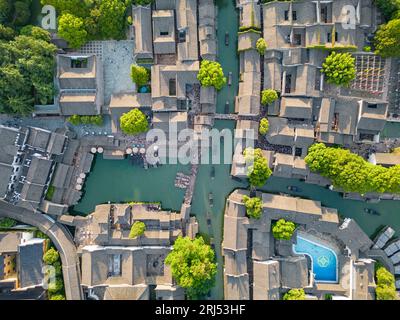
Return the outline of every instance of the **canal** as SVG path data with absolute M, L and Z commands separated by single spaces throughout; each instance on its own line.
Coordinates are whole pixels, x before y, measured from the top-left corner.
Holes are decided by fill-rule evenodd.
M 76 213 L 86 215 L 93 211 L 95 206 L 108 201 L 115 202 L 144 201 L 155 202 L 161 202 L 163 208 L 179 211 L 184 197 L 184 190 L 178 189 L 174 186 L 174 180 L 177 172 L 189 173 L 191 167 L 182 165 L 164 165 L 160 167 L 146 170 L 139 166 L 134 166 L 127 160 L 105 160 L 99 155 L 95 161 L 91 172 L 86 182 L 84 195 L 80 203 L 72 209 Z M 211 239 L 215 246 L 218 265 L 218 271 L 216 284 L 211 293 L 211 299 L 223 299 L 223 261 L 221 253 L 221 246 L 223 231 L 223 217 L 226 198 L 235 188 L 248 188 L 246 183 L 241 184 L 231 179 L 230 174 L 231 165 L 201 165 L 198 173 L 192 205 L 192 214 L 197 216 L 201 232 Z M 400 201 L 382 201 L 376 205 L 363 202 L 343 199 L 340 193 L 296 180 L 271 177 L 265 186 L 259 190 L 275 193 L 284 193 L 321 202 L 323 206 L 337 208 L 341 216 L 355 219 L 364 231 L 371 236 L 383 225 L 391 225 L 400 235 Z M 217 104 L 217 113 L 225 113 L 226 100 L 230 102 L 230 112 L 234 112 L 234 101 L 238 89 L 239 65 L 237 49 L 238 14 L 233 0 L 217 0 L 218 10 L 218 59 L 222 66 L 226 75 L 232 71 L 232 86 L 226 86 L 218 93 Z M 220 120 L 215 122 L 215 128 L 222 130 L 226 128 L 233 130 L 235 126 L 235 121 Z M 364 208 L 371 208 L 381 213 L 380 217 L 364 214 Z M 301 188 L 297 194 L 287 190 L 289 185 Z M 225 46 L 225 32 L 229 32 L 229 46 Z M 213 193 L 214 205 L 210 206 L 209 193 Z M 394 135 L 397 129 L 390 127 L 387 134 Z M 213 179 L 212 175 L 213 166 L 215 171 Z

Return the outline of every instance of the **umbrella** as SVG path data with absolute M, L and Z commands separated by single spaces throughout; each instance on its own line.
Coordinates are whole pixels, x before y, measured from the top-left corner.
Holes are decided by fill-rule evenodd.
M 102 147 L 98 147 L 100 148 L 97 148 L 98 153 L 100 153 L 100 154 L 104 152 L 104 149 Z
M 79 176 L 80 178 L 85 179 L 86 178 L 86 174 L 85 173 L 81 173 Z
M 132 148 L 127 148 L 126 151 L 127 154 L 132 154 L 133 151 Z
M 146 150 L 144 148 L 140 148 L 140 152 L 141 154 L 145 154 Z
M 136 147 L 133 148 L 133 153 L 136 154 L 138 153 L 139 149 Z
M 82 184 L 83 181 L 82 178 L 79 177 L 77 180 L 78 185 L 79 184 Z
M 75 188 L 75 189 L 79 191 L 82 190 L 82 186 L 83 185 L 77 184 Z
M 94 147 L 91 148 L 91 153 L 95 154 L 97 151 L 98 150 Z

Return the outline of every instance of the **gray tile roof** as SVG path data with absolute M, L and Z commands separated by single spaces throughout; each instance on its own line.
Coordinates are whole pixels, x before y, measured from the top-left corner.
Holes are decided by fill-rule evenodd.
M 18 269 L 19 283 L 21 287 L 25 287 L 41 285 L 43 280 L 44 275 L 42 272 L 43 263 L 44 243 L 45 239 L 32 239 L 28 241 L 19 245 L 18 257 L 18 261 L 17 265 Z

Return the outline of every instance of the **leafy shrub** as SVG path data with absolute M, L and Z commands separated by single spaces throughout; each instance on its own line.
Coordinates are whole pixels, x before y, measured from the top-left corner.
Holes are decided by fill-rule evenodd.
M 268 134 L 267 133 L 269 129 L 269 123 L 267 118 L 263 118 L 260 120 L 259 129 L 259 133 L 262 135 Z
M 206 294 L 211 289 L 215 282 L 215 278 L 217 271 L 217 265 L 215 262 L 215 254 L 211 247 L 205 243 L 202 237 L 198 237 L 192 240 L 188 237 L 182 237 L 178 237 L 173 246 L 173 250 L 169 253 L 164 262 L 171 267 L 172 275 L 178 285 L 185 288 L 189 298 L 197 298 Z
M 279 98 L 278 94 L 275 90 L 271 89 L 266 89 L 262 91 L 261 96 L 261 102 L 263 105 L 267 105 L 272 103 L 278 99 Z
M 256 48 L 260 55 L 264 55 L 265 52 L 267 48 L 267 44 L 264 38 L 259 38 L 256 43 Z
M 332 52 L 326 59 L 322 66 L 322 72 L 327 76 L 327 82 L 333 84 L 341 86 L 347 86 L 354 80 L 356 75 L 355 62 L 355 58 L 349 53 L 340 53 Z
M 132 225 L 131 230 L 129 236 L 129 238 L 135 238 L 140 236 L 143 235 L 146 229 L 146 225 L 141 221 L 137 221 Z
M 291 289 L 283 296 L 283 300 L 305 300 L 305 293 L 303 289 Z
M 262 199 L 258 197 L 255 197 L 251 198 L 245 195 L 242 200 L 245 205 L 246 209 L 246 214 L 250 217 L 256 219 L 257 219 L 261 218 L 262 214 Z
M 138 86 L 143 86 L 147 84 L 149 82 L 150 78 L 150 74 L 148 70 L 142 66 L 139 66 L 135 64 L 131 65 L 131 78 L 134 83 Z
M 263 157 L 262 150 L 258 148 L 256 149 L 248 148 L 243 151 L 248 168 L 247 174 L 249 181 L 252 186 L 261 187 L 264 185 L 271 175 L 272 173 L 271 169 L 269 168 L 267 160 Z
M 122 130 L 125 134 L 134 135 L 144 132 L 146 132 L 149 128 L 147 119 L 144 113 L 142 112 L 138 109 L 134 109 L 126 113 L 125 113 L 121 116 L 120 121 L 120 125 Z
M 202 86 L 207 87 L 214 86 L 218 90 L 222 89 L 222 88 L 226 83 L 226 76 L 225 78 L 221 65 L 217 62 L 204 60 L 201 62 L 201 66 L 197 78 L 200 82 Z
M 280 219 L 272 225 L 272 232 L 275 239 L 282 240 L 290 240 L 296 228 L 296 226 L 293 222 L 284 220 L 285 219 Z

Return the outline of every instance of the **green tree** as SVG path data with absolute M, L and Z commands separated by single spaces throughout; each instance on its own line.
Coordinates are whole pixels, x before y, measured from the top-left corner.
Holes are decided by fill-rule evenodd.
M 65 296 L 61 294 L 55 294 L 50 296 L 50 300 L 66 300 Z
M 149 126 L 145 114 L 138 109 L 134 109 L 126 113 L 125 113 L 121 116 L 120 121 L 120 125 L 122 130 L 125 134 L 134 135 L 147 131 Z
M 59 294 L 61 290 L 62 291 L 64 287 L 63 282 L 61 279 L 56 279 L 56 281 L 52 282 L 50 282 L 48 287 L 48 291 L 51 295 L 52 296 L 54 294 Z
M 373 165 L 366 161 L 361 157 L 347 150 L 339 148 L 327 147 L 323 143 L 318 143 L 311 146 L 308 151 L 308 155 L 305 157 L 305 161 L 312 172 L 317 172 L 328 179 L 332 180 L 334 186 L 341 188 L 346 192 L 357 192 L 362 194 L 368 192 L 374 192 L 383 193 L 387 192 L 394 193 L 400 193 L 400 165 L 387 168 L 377 165 Z
M 187 294 L 191 299 L 201 297 L 207 293 L 215 283 L 215 276 L 217 272 L 217 265 L 215 262 L 215 254 L 211 247 L 205 243 L 203 237 L 198 237 L 192 240 L 188 237 L 184 237 L 179 236 L 176 240 L 173 246 L 173 250 L 168 255 L 164 262 L 171 267 L 172 274 L 178 285 L 186 289 Z
M 28 25 L 21 28 L 20 33 L 20 35 L 24 35 L 27 36 L 32 37 L 38 40 L 42 40 L 48 42 L 52 41 L 51 40 L 51 37 L 49 32 L 39 27 L 31 25 Z
M 201 61 L 201 66 L 197 78 L 200 82 L 202 86 L 207 87 L 214 86 L 217 90 L 221 90 L 226 83 L 226 78 L 224 75 L 221 65 L 217 62 L 206 60 Z
M 58 14 L 69 13 L 81 18 L 85 18 L 89 15 L 89 11 L 92 5 L 94 5 L 97 0 L 41 0 L 41 4 L 44 5 L 48 4 L 53 6 L 55 7 Z
M 381 25 L 376 33 L 374 41 L 375 43 L 375 53 L 385 58 L 394 57 L 400 57 L 400 18 L 389 21 L 386 25 Z
M 12 9 L 11 2 L 8 0 L 0 0 L 0 24 L 6 23 L 9 19 L 11 14 Z
M 8 41 L 14 39 L 14 38 L 16 35 L 15 31 L 12 28 L 4 26 L 5 25 L 0 24 L 0 40 L 4 40 Z
M 251 198 L 245 195 L 242 200 L 246 208 L 246 214 L 250 217 L 256 219 L 257 219 L 261 218 L 262 214 L 262 199 L 258 197 L 255 197 Z
M 256 48 L 260 55 L 264 55 L 265 52 L 267 48 L 267 44 L 264 38 L 259 38 L 256 43 Z
M 272 173 L 271 169 L 269 168 L 267 160 L 263 156 L 261 149 L 246 148 L 243 153 L 245 157 L 246 163 L 248 168 L 247 173 L 248 178 L 251 185 L 257 187 L 262 187 L 270 177 Z
M 59 18 L 58 27 L 58 35 L 62 38 L 66 40 L 71 48 L 78 48 L 85 44 L 87 40 L 87 32 L 84 27 L 84 20 L 69 13 L 65 13 Z
M 282 240 L 290 240 L 296 228 L 296 226 L 293 222 L 284 220 L 285 219 L 280 219 L 272 225 L 272 232 L 275 239 Z
M 374 0 L 375 5 L 377 6 L 387 21 L 393 19 L 398 11 L 400 10 L 400 0 Z
M 259 133 L 262 135 L 266 135 L 269 129 L 269 123 L 267 118 L 263 118 L 260 120 L 259 129 Z
M 73 125 L 77 125 L 81 124 L 81 119 L 79 115 L 73 115 L 69 117 L 68 116 L 67 121 Z
M 120 39 L 124 38 L 125 34 L 125 12 L 127 7 L 125 1 L 117 0 L 102 0 L 98 8 L 100 15 L 98 19 L 99 30 L 102 38 L 105 39 Z
M 5 229 L 14 227 L 17 223 L 18 222 L 13 219 L 6 217 L 5 218 L 1 218 L 0 221 L 0 228 L 5 228 Z
M 263 105 L 267 105 L 272 103 L 276 101 L 279 97 L 278 98 L 278 94 L 275 90 L 271 89 L 266 89 L 262 91 L 261 96 L 261 102 Z
M 355 62 L 355 58 L 349 53 L 342 53 L 332 52 L 325 60 L 322 66 L 322 71 L 327 78 L 327 82 L 333 84 L 341 86 L 347 86 L 355 79 L 356 73 Z
M 59 255 L 58 251 L 53 248 L 50 248 L 43 256 L 43 261 L 48 265 L 52 265 L 58 261 L 59 259 Z
M 14 13 L 12 21 L 12 25 L 13 24 L 17 26 L 22 26 L 26 25 L 29 21 L 31 16 L 30 5 L 30 1 L 16 1 L 14 4 Z
M 142 236 L 146 230 L 146 225 L 141 221 L 136 221 L 132 226 L 130 231 L 129 238 L 136 238 Z
M 283 299 L 284 300 L 305 300 L 305 293 L 303 289 L 291 289 L 286 293 L 284 294 Z
M 134 64 L 132 65 L 131 66 L 131 78 L 134 83 L 139 87 L 146 85 L 147 85 L 150 79 L 150 74 L 149 70 L 142 66 L 139 66 L 135 64 Z
M 377 286 L 376 289 L 376 299 L 379 300 L 398 300 L 398 296 L 396 291 L 395 282 L 395 278 L 387 269 L 382 266 L 381 266 L 377 268 L 376 273 Z

